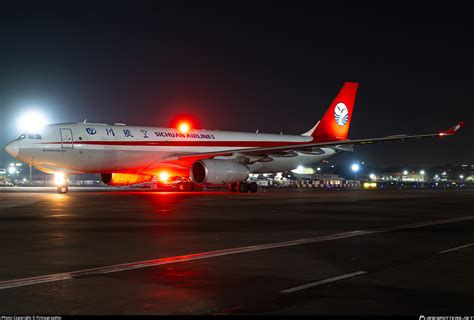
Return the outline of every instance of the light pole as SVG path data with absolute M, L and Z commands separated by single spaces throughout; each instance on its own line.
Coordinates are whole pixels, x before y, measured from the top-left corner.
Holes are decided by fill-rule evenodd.
M 424 181 L 425 171 L 424 170 L 420 170 L 421 180 L 423 183 Z

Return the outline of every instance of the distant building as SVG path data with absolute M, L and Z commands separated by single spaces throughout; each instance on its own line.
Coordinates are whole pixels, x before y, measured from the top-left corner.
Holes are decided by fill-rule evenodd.
M 344 183 L 345 179 L 345 178 L 335 174 L 313 174 L 312 177 L 313 180 L 318 180 L 324 183 L 327 183 L 333 185 L 340 185 Z

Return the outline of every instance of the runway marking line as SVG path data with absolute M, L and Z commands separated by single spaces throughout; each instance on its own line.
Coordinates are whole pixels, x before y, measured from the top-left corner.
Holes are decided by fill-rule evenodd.
M 469 243 L 471 244 L 468 244 L 460 246 L 454 248 L 448 249 L 441 251 L 437 252 L 438 254 L 442 254 L 449 253 L 455 251 L 456 251 L 469 247 L 474 246 L 474 243 Z
M 163 265 L 216 257 L 241 253 L 301 245 L 305 244 L 344 239 L 372 234 L 382 233 L 401 230 L 451 223 L 469 220 L 474 220 L 474 216 L 463 217 L 423 222 L 371 229 L 363 230 L 358 230 L 310 238 L 294 240 L 258 245 L 240 247 L 199 253 L 135 262 L 80 270 L 76 271 L 24 278 L 10 280 L 0 281 L 0 290 L 18 287 L 75 279 L 87 276 L 98 275 L 144 268 Z
M 360 275 L 368 273 L 365 271 L 358 271 L 356 272 L 347 274 L 330 278 L 310 283 L 291 288 L 280 291 L 280 293 L 291 293 L 309 288 L 326 284 L 342 280 Z

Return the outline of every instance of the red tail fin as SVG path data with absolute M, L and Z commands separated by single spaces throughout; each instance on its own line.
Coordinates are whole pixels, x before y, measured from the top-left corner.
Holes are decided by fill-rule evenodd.
M 346 82 L 321 119 L 312 129 L 304 134 L 303 135 L 315 137 L 315 140 L 329 141 L 337 140 L 346 140 L 347 138 L 351 120 L 353 108 L 358 88 L 358 83 Z

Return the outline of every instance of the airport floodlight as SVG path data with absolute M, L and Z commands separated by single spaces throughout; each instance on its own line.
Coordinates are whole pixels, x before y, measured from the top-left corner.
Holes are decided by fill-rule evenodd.
M 16 172 L 16 168 L 14 166 L 10 166 L 8 169 L 8 173 L 11 174 L 17 173 Z
M 403 175 L 408 175 L 408 171 L 406 170 L 404 170 L 403 173 Z
M 425 171 L 423 170 L 421 170 L 420 173 L 421 175 L 425 175 Z
M 375 179 L 376 177 L 377 176 L 373 173 L 372 172 L 369 176 L 370 179 Z
M 20 116 L 17 122 L 18 128 L 23 132 L 27 131 L 30 132 L 36 132 L 38 131 L 48 123 L 48 122 L 45 116 L 41 113 L 37 111 L 29 111 L 27 112 L 26 112 Z
M 357 172 L 358 172 L 360 168 L 359 164 L 355 163 L 351 166 L 352 171 Z

